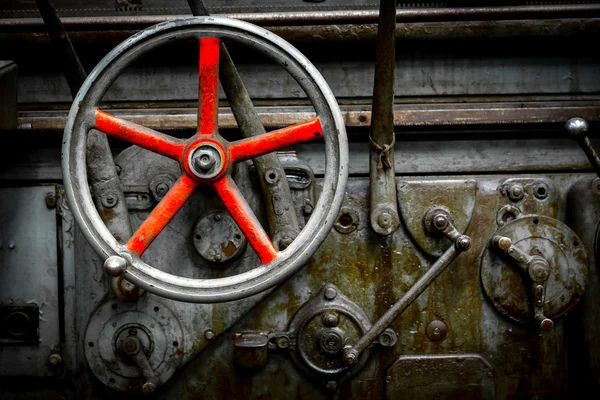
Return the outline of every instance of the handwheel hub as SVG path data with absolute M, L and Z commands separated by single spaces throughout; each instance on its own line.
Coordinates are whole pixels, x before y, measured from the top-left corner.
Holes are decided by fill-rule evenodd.
M 225 164 L 221 150 L 214 143 L 204 143 L 189 152 L 188 163 L 189 168 L 196 177 L 203 179 L 211 179 L 217 176 L 224 170 Z

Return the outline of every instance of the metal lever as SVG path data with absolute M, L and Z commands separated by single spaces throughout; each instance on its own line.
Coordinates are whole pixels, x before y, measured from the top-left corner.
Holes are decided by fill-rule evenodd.
M 445 211 L 441 209 L 434 209 L 425 215 L 426 225 L 430 224 L 433 229 L 431 229 L 441 233 L 453 242 L 452 246 L 446 250 L 418 281 L 380 318 L 373 325 L 353 346 L 345 348 L 343 352 L 343 360 L 346 365 L 350 366 L 354 365 L 358 362 L 360 354 L 369 347 L 374 340 L 380 336 L 388 326 L 406 310 L 418 297 L 451 263 L 459 254 L 469 249 L 471 245 L 471 238 L 460 233 L 451 222 L 451 216 Z
M 543 330 L 548 331 L 552 330 L 554 325 L 552 320 L 544 315 L 545 288 L 550 272 L 550 266 L 548 262 L 545 258 L 536 255 L 532 256 L 513 246 L 510 238 L 496 235 L 493 239 L 493 244 L 514 260 L 517 265 L 526 271 L 532 280 L 532 296 L 534 307 L 534 322 Z
M 569 119 L 565 125 L 569 138 L 577 142 L 583 150 L 599 177 L 600 177 L 600 159 L 594 149 L 588 136 L 587 137 L 588 126 L 587 122 L 581 118 L 578 117 Z
M 121 349 L 125 355 L 129 356 L 142 372 L 142 374 L 146 380 L 142 387 L 142 391 L 146 396 L 154 393 L 159 385 L 160 381 L 154 372 L 145 353 L 142 350 L 141 344 L 138 338 L 134 335 L 131 335 L 124 339 L 121 345 Z

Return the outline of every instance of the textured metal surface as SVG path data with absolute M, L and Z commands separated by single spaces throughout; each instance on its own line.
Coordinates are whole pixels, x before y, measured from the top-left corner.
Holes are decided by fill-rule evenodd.
M 489 362 L 477 354 L 461 354 L 454 355 L 402 356 L 388 369 L 386 381 L 386 396 L 390 399 L 410 398 L 415 399 L 452 399 L 463 398 L 491 400 L 497 398 L 495 394 L 494 375 L 493 369 Z
M 61 346 L 61 320 L 59 275 L 58 232 L 56 209 L 47 207 L 45 198 L 49 195 L 56 196 L 56 188 L 53 184 L 48 186 L 4 188 L 0 188 L 0 265 L 2 266 L 0 274 L 0 305 L 5 306 L 35 305 L 39 311 L 39 342 L 16 346 L 0 343 L 0 376 L 51 376 L 55 374 L 47 366 L 47 357 Z
M 545 316 L 552 319 L 559 318 L 573 309 L 583 295 L 587 281 L 587 271 L 588 265 L 586 253 L 579 238 L 573 231 L 559 221 L 549 218 L 537 216 L 530 216 L 517 219 L 498 230 L 495 235 L 509 237 L 516 247 L 528 254 L 539 254 L 550 263 L 550 274 L 546 287 L 546 294 L 543 307 Z M 508 259 L 490 245 L 482 254 L 481 273 L 482 285 L 486 295 L 501 314 L 521 323 L 532 323 L 534 315 L 534 307 L 531 293 L 531 285 L 527 277 Z

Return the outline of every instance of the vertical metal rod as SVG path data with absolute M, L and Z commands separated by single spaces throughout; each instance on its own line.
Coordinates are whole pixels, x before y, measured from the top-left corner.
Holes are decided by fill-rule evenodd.
M 297 235 L 300 228 L 294 211 L 290 189 L 284 170 L 276 154 L 271 153 L 261 157 L 253 158 L 253 162 L 258 174 L 264 196 L 268 216 L 269 230 L 273 243 L 281 250 L 289 245 Z M 242 135 L 248 137 L 264 134 L 265 129 L 258 116 L 251 99 L 227 49 L 224 44 L 221 44 L 220 53 L 220 60 L 219 77 L 229 103 Z M 194 16 L 209 16 L 208 11 L 201 0 L 187 0 Z M 268 173 L 279 178 L 270 185 L 265 178 Z M 276 214 L 275 210 L 285 210 Z
M 395 56 L 396 0 L 381 0 L 380 7 L 378 33 L 376 49 L 376 60 L 373 95 L 372 114 L 371 119 L 372 123 L 370 159 L 370 220 L 372 228 L 380 235 L 389 235 L 397 230 L 399 226 L 394 160 L 394 145 L 395 141 L 393 116 Z

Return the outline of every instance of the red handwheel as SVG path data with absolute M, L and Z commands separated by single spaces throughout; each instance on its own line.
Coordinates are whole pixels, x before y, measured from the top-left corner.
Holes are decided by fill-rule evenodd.
M 97 66 L 83 85 L 72 106 L 67 123 L 63 148 L 63 168 L 67 195 L 77 223 L 94 249 L 105 258 L 105 268 L 111 275 L 119 275 L 150 292 L 174 299 L 193 302 L 210 302 L 227 301 L 249 296 L 277 284 L 300 268 L 318 248 L 333 225 L 342 202 L 347 175 L 348 154 L 346 133 L 340 110 L 327 84 L 312 64 L 288 43 L 266 30 L 244 22 L 222 18 L 196 17 L 159 24 L 138 33 L 110 52 Z M 191 37 L 199 39 L 199 103 L 197 132 L 187 140 L 176 138 L 116 117 L 99 109 L 98 104 L 108 88 L 127 65 L 141 54 L 173 39 L 187 39 Z M 230 143 L 218 134 L 217 123 L 219 58 L 221 40 L 233 40 L 252 47 L 269 56 L 287 70 L 303 88 L 316 110 L 316 118 L 278 130 Z M 182 171 L 181 176 L 125 245 L 118 243 L 103 223 L 95 208 L 87 184 L 85 153 L 86 137 L 92 128 L 178 161 Z M 263 264 L 248 272 L 226 278 L 212 279 L 190 279 L 168 274 L 143 262 L 140 257 L 200 185 L 212 187 L 243 233 Z M 321 194 L 310 219 L 291 246 L 279 253 L 230 176 L 233 164 L 297 144 L 320 138 L 324 139 L 327 169 Z

